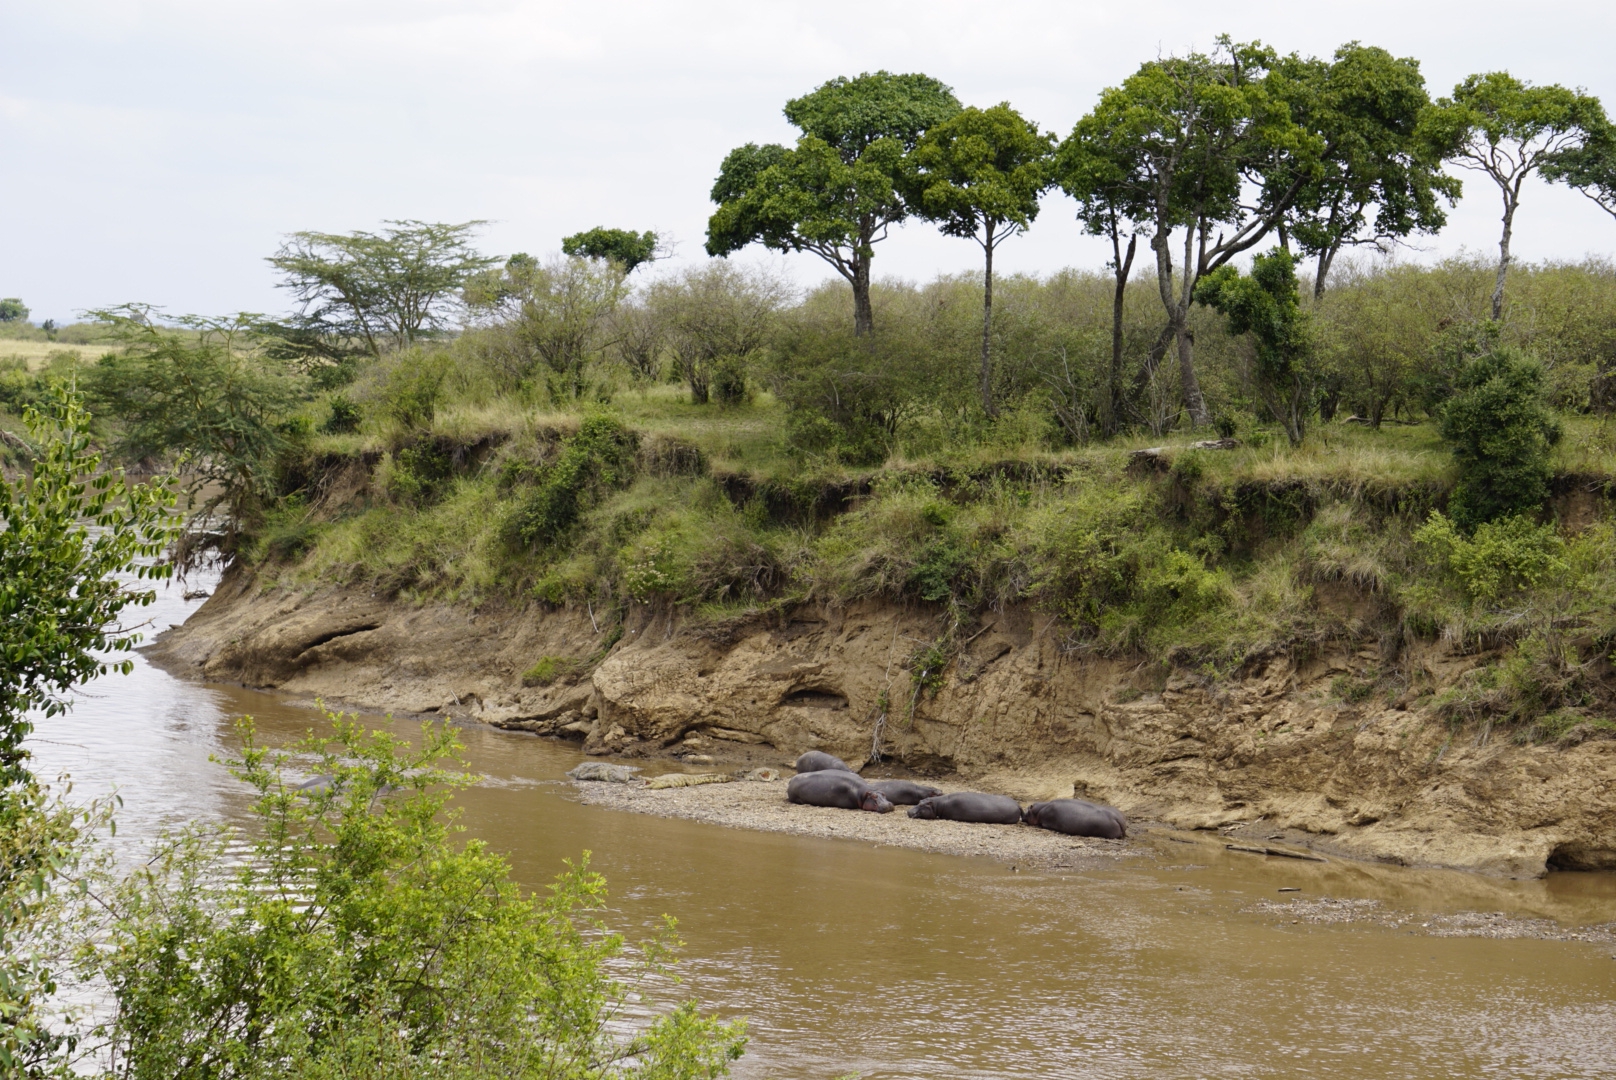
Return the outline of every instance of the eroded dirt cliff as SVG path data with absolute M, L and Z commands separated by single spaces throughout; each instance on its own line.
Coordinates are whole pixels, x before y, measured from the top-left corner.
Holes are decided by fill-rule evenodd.
M 942 632 L 935 610 L 886 604 L 805 608 L 766 620 L 717 626 L 690 622 L 676 612 L 634 607 L 618 627 L 591 610 L 402 605 L 358 590 L 261 588 L 249 574 L 234 573 L 187 623 L 160 638 L 152 657 L 195 677 L 320 696 L 370 709 L 453 715 L 513 729 L 584 738 L 590 751 L 635 756 L 679 752 L 726 760 L 781 760 L 816 747 L 862 762 L 878 736 L 882 754 L 920 773 L 954 773 L 976 786 L 1031 799 L 1075 794 L 1115 804 L 1131 816 L 1191 828 L 1226 828 L 1241 822 L 1308 833 L 1316 847 L 1362 858 L 1515 875 L 1538 875 L 1547 868 L 1616 869 L 1616 741 L 1577 730 L 1557 742 L 1533 745 L 1479 729 L 1455 729 L 1408 693 L 1347 703 L 1331 696 L 1332 680 L 1383 666 L 1376 648 L 1325 653 L 1303 662 L 1278 656 L 1231 679 L 1172 674 L 1069 650 L 1057 622 L 1024 608 L 994 613 L 958 636 L 967 642 L 923 693 L 915 694 L 907 661 Z M 1430 644 L 1398 658 L 1426 687 L 1441 687 L 1479 661 Z M 597 661 L 588 675 L 549 686 L 523 686 L 523 674 L 544 655 Z

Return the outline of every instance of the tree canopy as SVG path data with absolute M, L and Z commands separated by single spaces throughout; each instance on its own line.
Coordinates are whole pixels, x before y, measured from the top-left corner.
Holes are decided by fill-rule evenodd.
M 0 298 L 0 322 L 13 322 L 26 321 L 30 312 L 28 307 L 18 298 Z
M 292 293 L 298 307 L 295 324 L 326 336 L 363 341 L 371 355 L 379 357 L 385 347 L 402 348 L 446 326 L 446 317 L 467 277 L 498 262 L 479 254 L 472 244 L 472 235 L 485 221 L 450 224 L 393 219 L 381 233 L 362 231 L 340 234 L 307 231 L 290 234 L 268 262 L 285 276 L 281 286 Z
M 1452 205 L 1462 189 L 1458 180 L 1443 173 L 1440 158 L 1416 137 L 1420 118 L 1430 102 L 1417 61 L 1353 42 L 1338 48 L 1332 61 L 1290 55 L 1275 63 L 1275 88 L 1291 109 L 1292 118 L 1320 141 L 1320 154 L 1306 163 L 1307 179 L 1278 225 L 1287 244 L 1294 242 L 1302 254 L 1317 257 L 1314 294 L 1322 295 L 1331 266 L 1342 248 L 1363 245 L 1385 248 L 1415 233 L 1434 234 L 1446 224 L 1445 204 Z M 1289 170 L 1277 169 L 1264 173 L 1265 198 L 1282 199 L 1293 179 Z
M 786 103 L 784 116 L 802 132 L 794 148 L 747 143 L 726 156 L 710 195 L 718 207 L 709 221 L 706 249 L 713 256 L 727 255 L 755 242 L 780 252 L 809 251 L 827 262 L 852 286 L 856 332 L 867 333 L 874 327 L 870 298 L 870 267 L 874 245 L 912 212 L 901 187 L 905 159 L 925 130 L 959 111 L 959 104 L 949 87 L 925 75 L 878 72 L 830 80 L 811 93 Z
M 1616 125 L 1606 124 L 1582 143 L 1554 154 L 1542 167 L 1541 174 L 1548 180 L 1565 184 L 1579 191 L 1616 218 Z
M 1492 299 L 1492 318 L 1502 317 L 1514 219 L 1526 178 L 1583 147 L 1605 130 L 1608 121 L 1597 97 L 1556 85 L 1534 86 L 1502 71 L 1468 76 L 1448 98 L 1439 99 L 1423 116 L 1420 131 L 1427 156 L 1447 158 L 1461 167 L 1485 173 L 1498 187 L 1503 206 L 1497 277 Z
M 625 275 L 632 273 L 636 268 L 657 258 L 659 238 L 653 230 L 640 233 L 622 229 L 598 227 L 562 238 L 562 251 L 566 256 L 601 259 L 618 265 Z
M 1040 131 L 1005 102 L 987 109 L 966 108 L 932 127 L 917 143 L 906 183 L 917 211 L 948 235 L 973 239 L 984 251 L 984 308 L 981 351 L 980 389 L 984 411 L 990 416 L 998 415 L 992 388 L 991 340 L 993 257 L 998 244 L 1026 229 L 1038 214 L 1040 196 L 1049 184 L 1053 136 Z
M 1279 57 L 1261 43 L 1236 43 L 1223 37 L 1212 54 L 1193 53 L 1148 62 L 1119 86 L 1104 91 L 1096 108 L 1075 126 L 1064 157 L 1066 184 L 1084 195 L 1093 213 L 1124 215 L 1149 235 L 1156 256 L 1158 289 L 1169 320 L 1157 350 L 1177 341 L 1181 393 L 1192 422 L 1203 425 L 1211 420 L 1194 367 L 1188 316 L 1196 281 L 1258 243 L 1289 214 L 1306 185 L 1318 177 L 1323 140 L 1297 123 L 1270 75 Z M 1174 233 L 1183 229 L 1180 263 L 1174 264 Z M 1246 199 L 1248 188 L 1260 192 L 1260 198 Z

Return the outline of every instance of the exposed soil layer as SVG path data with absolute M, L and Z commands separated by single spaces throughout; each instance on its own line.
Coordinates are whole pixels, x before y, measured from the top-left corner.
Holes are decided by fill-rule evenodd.
M 635 606 L 618 625 L 587 609 L 405 604 L 356 589 L 261 587 L 251 574 L 236 572 L 185 625 L 160 637 L 152 659 L 198 677 L 278 689 L 379 710 L 450 715 L 517 730 L 582 739 L 589 753 L 716 764 L 777 766 L 808 749 L 824 749 L 856 764 L 878 749 L 905 772 L 1031 800 L 1075 795 L 1115 805 L 1130 817 L 1187 829 L 1221 829 L 1367 860 L 1535 877 L 1547 869 L 1616 869 L 1616 741 L 1581 728 L 1550 744 L 1519 743 L 1487 728 L 1456 730 L 1421 697 L 1378 690 L 1354 703 L 1332 696 L 1338 678 L 1365 681 L 1395 665 L 1406 682 L 1437 691 L 1483 660 L 1431 642 L 1384 657 L 1375 647 L 1327 650 L 1304 660 L 1282 655 L 1249 665 L 1239 676 L 1216 680 L 1073 651 L 1055 620 L 1021 607 L 994 613 L 956 635 L 967 644 L 918 692 L 907 662 L 944 633 L 943 615 L 934 608 L 881 603 L 806 606 L 764 619 L 698 624 L 679 612 Z M 542 687 L 523 684 L 541 656 L 577 661 L 580 674 Z

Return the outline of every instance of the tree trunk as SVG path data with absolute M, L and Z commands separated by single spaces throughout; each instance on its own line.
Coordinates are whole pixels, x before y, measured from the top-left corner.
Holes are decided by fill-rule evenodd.
M 997 419 L 998 411 L 993 397 L 991 353 L 991 326 L 992 306 L 994 230 L 990 221 L 986 230 L 987 241 L 983 245 L 985 254 L 984 295 L 984 309 L 981 353 L 980 386 L 985 413 L 992 419 Z
M 1512 221 L 1516 206 L 1516 202 L 1507 188 L 1504 193 L 1504 203 L 1503 228 L 1499 247 L 1500 254 L 1495 287 L 1491 300 L 1491 316 L 1493 321 L 1500 321 L 1502 313 L 1507 273 L 1510 260 L 1510 245 L 1512 234 Z
M 1204 427 L 1210 424 L 1210 414 L 1205 403 L 1194 368 L 1193 357 L 1193 339 L 1188 330 L 1188 311 L 1186 305 L 1180 307 L 1175 314 L 1175 331 L 1180 371 L 1181 390 L 1185 407 L 1189 414 L 1193 427 Z
M 1188 319 L 1199 270 L 1192 254 L 1196 230 L 1189 227 L 1186 231 L 1181 294 L 1173 312 L 1178 350 L 1182 398 L 1193 426 L 1199 428 L 1210 424 L 1210 416 L 1195 373 L 1193 361 L 1193 339 L 1189 332 Z M 1202 244 L 1203 252 L 1205 239 L 1203 226 Z
M 873 333 L 873 310 L 871 301 L 870 260 L 862 254 L 855 254 L 853 261 L 853 276 L 851 282 L 854 298 L 855 336 L 865 336 Z
M 1101 431 L 1106 438 L 1115 435 L 1119 426 L 1117 420 L 1120 409 L 1120 391 L 1123 363 L 1124 341 L 1123 328 L 1125 291 L 1137 245 L 1137 234 L 1131 235 L 1125 257 L 1120 250 L 1120 241 L 1114 221 L 1111 228 L 1116 282 L 1113 302 L 1112 351 L 1109 373 L 1099 401 Z
M 1314 288 L 1314 296 L 1316 300 L 1322 297 L 1325 290 L 1327 278 L 1335 256 L 1340 247 L 1332 246 L 1319 253 L 1318 263 Z

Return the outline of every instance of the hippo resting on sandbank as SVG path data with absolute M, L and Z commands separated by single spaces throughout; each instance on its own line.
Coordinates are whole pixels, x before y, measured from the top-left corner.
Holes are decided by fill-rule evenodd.
M 809 751 L 800 756 L 796 761 L 794 766 L 798 774 L 832 770 L 852 773 L 857 772 L 851 766 L 835 756 L 819 751 Z
M 839 770 L 820 770 L 800 774 L 792 778 L 787 787 L 787 797 L 790 802 L 808 805 L 885 813 L 893 810 L 893 804 L 856 774 Z
M 1015 824 L 1021 821 L 1021 807 L 1014 799 L 1007 796 L 972 792 L 957 792 L 923 799 L 908 811 L 908 817 L 920 819 L 936 819 L 978 823 Z
M 1127 823 L 1125 817 L 1114 808 L 1072 798 L 1033 803 L 1024 811 L 1023 820 L 1028 824 L 1070 835 L 1118 839 L 1126 837 Z
M 870 788 L 879 792 L 895 805 L 914 805 L 927 798 L 935 797 L 944 794 L 941 790 L 930 786 L 902 779 L 868 781 Z

